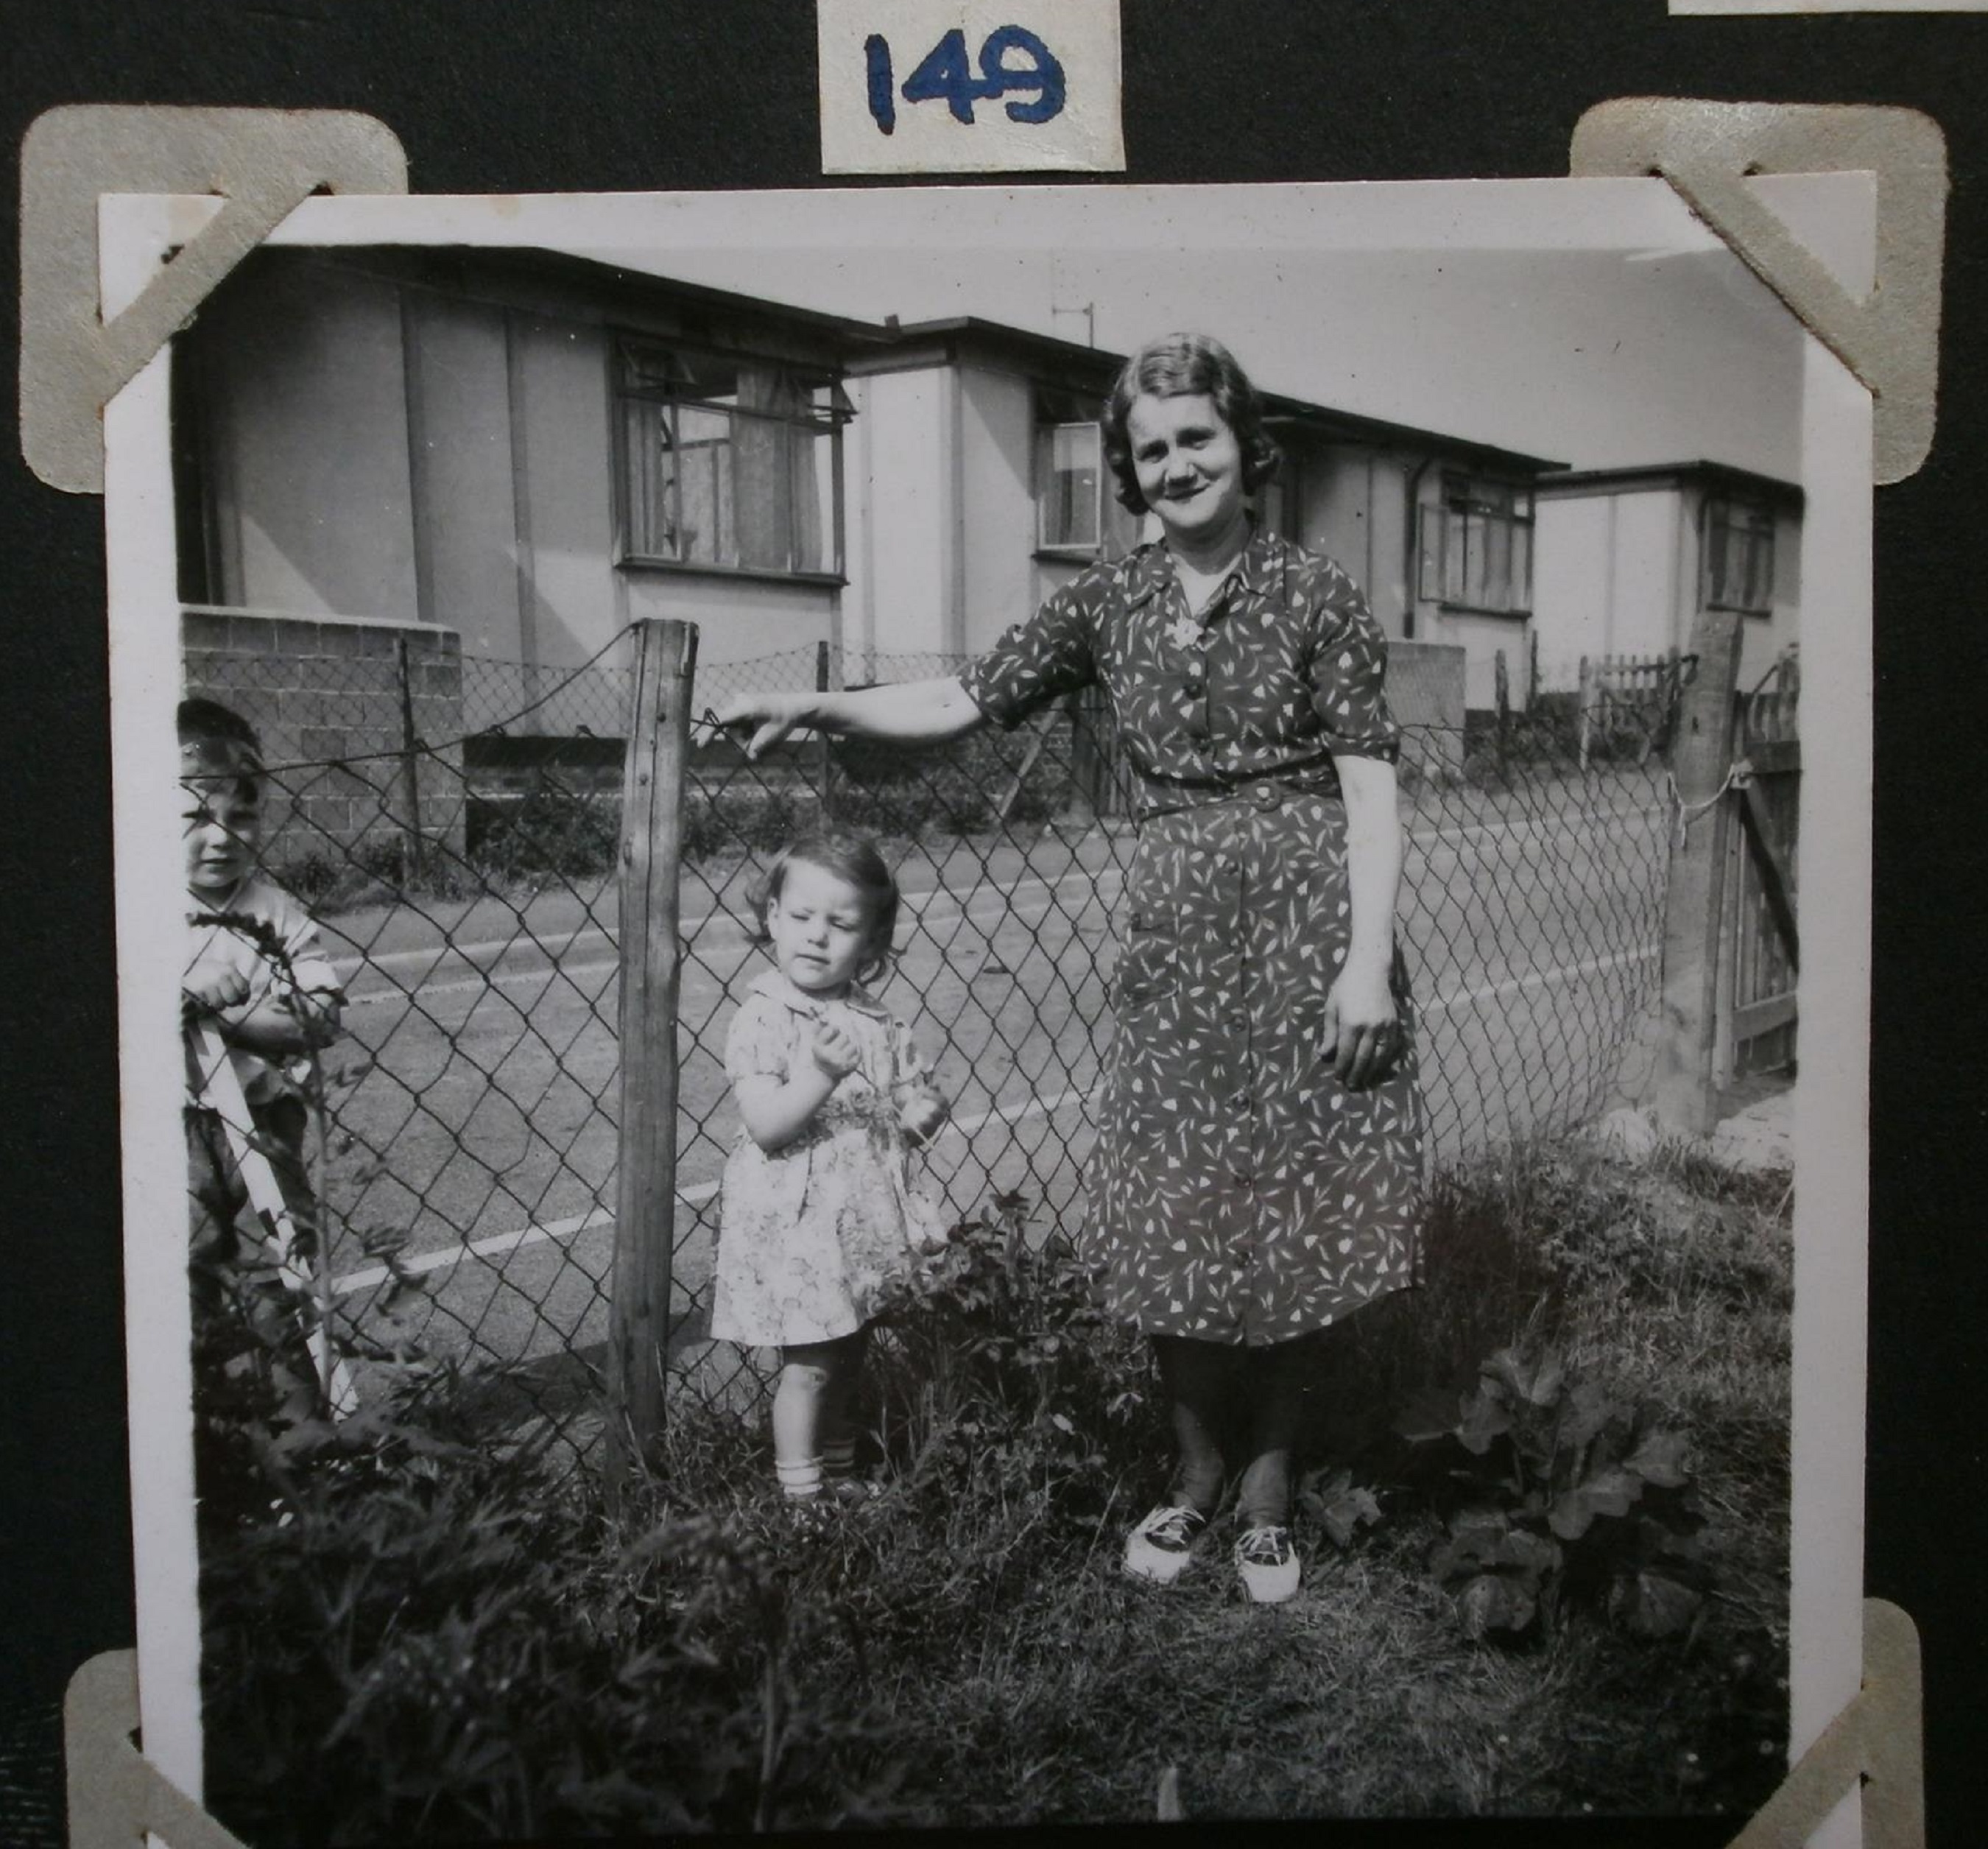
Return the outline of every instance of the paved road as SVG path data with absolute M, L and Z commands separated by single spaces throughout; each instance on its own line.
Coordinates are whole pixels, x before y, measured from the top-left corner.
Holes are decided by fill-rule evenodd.
M 431 1347 L 512 1357 L 537 1356 L 603 1340 L 613 1234 L 616 977 L 611 908 L 562 894 L 519 917 L 489 902 L 447 920 L 393 918 L 363 924 L 374 953 L 351 972 L 347 1056 L 369 1053 L 374 1066 L 339 1102 L 340 1124 L 357 1141 L 334 1161 L 332 1198 L 350 1228 L 331 1254 L 347 1304 L 372 1320 L 382 1274 L 359 1236 L 370 1225 L 398 1230 L 428 1287 L 404 1307 Z M 1625 799 L 1602 816 L 1555 812 L 1411 831 L 1401 927 L 1416 979 L 1432 1141 L 1440 1157 L 1584 1114 L 1612 1079 L 1628 1023 L 1652 992 L 1665 856 L 1663 810 Z M 982 861 L 969 845 L 908 867 L 905 948 L 884 999 L 911 1020 L 956 1113 L 928 1161 L 954 1211 L 973 1212 L 995 1187 L 1023 1188 L 1043 1224 L 1074 1225 L 1088 1133 L 1084 1110 L 1110 1029 L 1105 995 L 1126 840 L 1094 830 Z M 680 1025 L 679 1295 L 691 1305 L 709 1273 L 711 1198 L 733 1129 L 719 1061 L 734 995 L 760 963 L 743 928 L 738 881 L 697 901 L 688 887 Z M 435 941 L 442 921 L 468 938 L 454 948 Z

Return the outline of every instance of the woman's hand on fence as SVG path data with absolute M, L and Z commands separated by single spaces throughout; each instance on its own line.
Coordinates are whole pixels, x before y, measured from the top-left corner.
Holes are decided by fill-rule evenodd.
M 1401 1050 L 1402 1036 L 1385 966 L 1373 970 L 1347 964 L 1328 994 L 1320 1056 L 1330 1060 L 1342 1084 L 1357 1090 L 1385 1077 Z
M 840 1027 L 825 1024 L 817 1028 L 810 1048 L 813 1061 L 823 1073 L 838 1081 L 857 1069 L 860 1063 L 860 1048 L 853 1036 Z
M 756 760 L 767 749 L 786 737 L 801 722 L 803 708 L 795 696 L 773 692 L 759 692 L 736 695 L 710 714 L 711 722 L 722 731 L 734 732 L 752 728 L 746 747 L 747 758 Z
M 949 1104 L 939 1094 L 928 1087 L 921 1087 L 913 1092 L 901 1109 L 900 1121 L 905 1134 L 914 1144 L 922 1145 L 933 1137 L 949 1117 Z

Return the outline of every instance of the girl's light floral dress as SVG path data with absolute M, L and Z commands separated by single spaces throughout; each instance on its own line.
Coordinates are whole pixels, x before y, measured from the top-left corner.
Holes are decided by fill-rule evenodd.
M 722 1195 L 712 1331 L 715 1338 L 762 1347 L 827 1341 L 856 1332 L 878 1313 L 889 1283 L 907 1272 L 919 1252 L 943 1242 L 941 1216 L 928 1195 L 912 1182 L 909 1147 L 898 1114 L 927 1076 L 909 1030 L 857 986 L 836 1000 L 814 996 L 771 970 L 753 982 L 728 1033 L 725 1068 L 732 1085 L 756 1077 L 785 1080 L 810 1053 L 814 1034 L 824 1023 L 842 1028 L 860 1049 L 858 1067 L 840 1080 L 802 1135 L 776 1151 L 764 1151 L 742 1127 L 726 1164 Z

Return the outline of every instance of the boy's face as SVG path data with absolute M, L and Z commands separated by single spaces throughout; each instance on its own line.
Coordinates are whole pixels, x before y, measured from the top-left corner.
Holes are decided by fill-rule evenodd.
M 262 821 L 259 793 L 238 779 L 193 781 L 182 784 L 184 837 L 188 885 L 195 893 L 218 895 L 230 891 L 252 870 L 255 862 Z

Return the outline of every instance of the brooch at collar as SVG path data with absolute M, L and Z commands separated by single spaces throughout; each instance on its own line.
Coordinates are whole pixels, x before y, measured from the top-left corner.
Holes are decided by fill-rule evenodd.
M 1168 639 L 1173 645 L 1183 650 L 1193 649 L 1199 645 L 1203 633 L 1203 626 L 1192 616 L 1179 615 L 1174 618 L 1165 633 Z

